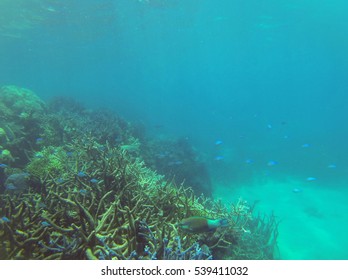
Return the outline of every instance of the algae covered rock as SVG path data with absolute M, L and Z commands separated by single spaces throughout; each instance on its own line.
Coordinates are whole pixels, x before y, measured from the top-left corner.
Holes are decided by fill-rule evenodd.
M 7 134 L 5 130 L 4 129 L 0 127 L 0 143 L 5 142 L 8 140 Z
M 22 173 L 16 173 L 11 175 L 6 179 L 5 184 L 6 189 L 10 192 L 22 192 L 26 191 L 29 187 L 29 174 L 24 172 L 20 172 Z
M 36 139 L 40 138 L 43 130 L 42 125 L 46 115 L 46 105 L 33 91 L 23 88 L 11 85 L 0 87 L 0 146 L 2 146 L 2 152 L 0 156 L 1 161 L 8 164 L 11 163 L 12 167 L 16 167 L 21 168 L 27 163 L 28 155 L 33 149 L 37 149 Z
M 9 120 L 16 118 L 20 118 L 24 119 L 31 118 L 36 118 L 44 111 L 45 105 L 43 101 L 33 92 L 31 90 L 10 85 L 1 87 L 0 92 L 0 114 L 4 119 Z

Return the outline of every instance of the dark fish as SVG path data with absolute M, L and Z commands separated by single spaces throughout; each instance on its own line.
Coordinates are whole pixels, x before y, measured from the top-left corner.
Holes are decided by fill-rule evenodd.
M 179 227 L 183 230 L 190 233 L 200 233 L 212 231 L 218 228 L 219 227 L 225 227 L 229 225 L 227 219 L 209 219 L 202 217 L 197 216 L 193 216 L 193 217 L 186 218 L 182 220 L 179 224 Z

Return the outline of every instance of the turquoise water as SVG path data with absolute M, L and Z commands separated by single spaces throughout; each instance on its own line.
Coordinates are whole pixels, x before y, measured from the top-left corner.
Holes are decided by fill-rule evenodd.
M 213 194 L 228 203 L 241 196 L 249 201 L 259 200 L 258 209 L 267 212 L 274 211 L 281 221 L 279 239 L 280 257 L 286 259 L 348 259 L 347 233 L 348 127 L 346 123 L 348 102 L 348 39 L 347 2 L 337 0 L 332 1 L 220 0 L 84 0 L 65 1 L 45 0 L 2 0 L 0 6 L 0 85 L 13 84 L 31 89 L 46 101 L 57 95 L 70 95 L 89 107 L 107 107 L 134 122 L 141 122 L 152 135 L 168 135 L 187 138 L 201 155 L 209 171 L 213 185 Z

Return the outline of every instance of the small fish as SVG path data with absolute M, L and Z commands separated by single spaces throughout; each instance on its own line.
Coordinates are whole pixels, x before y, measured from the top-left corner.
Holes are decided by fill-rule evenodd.
M 224 227 L 229 226 L 228 220 L 226 219 L 210 219 L 202 217 L 196 216 L 191 216 L 193 217 L 186 218 L 181 221 L 178 226 L 184 231 L 188 232 L 189 233 L 200 233 L 212 231 L 220 227 Z
M 327 167 L 331 169 L 333 169 L 337 167 L 335 164 L 329 164 Z
M 309 181 L 314 181 L 318 179 L 315 177 L 307 177 L 306 180 Z
M 167 164 L 168 166 L 172 166 L 179 165 L 183 164 L 183 162 L 179 160 L 175 161 L 172 161 Z
M 219 161 L 223 160 L 224 158 L 224 156 L 216 156 L 214 159 L 214 160 Z
M 52 225 L 46 221 L 42 221 L 41 224 L 43 227 L 48 227 Z
M 224 143 L 220 140 L 216 140 L 215 142 L 215 146 L 216 144 L 217 146 L 222 144 Z
M 69 157 L 73 156 L 73 152 L 66 152 L 66 155 Z
M 64 179 L 63 178 L 59 178 L 55 181 L 58 183 L 63 183 L 64 181 Z
M 268 123 L 267 128 L 272 129 L 272 125 L 270 123 L 269 125 Z
M 160 153 L 156 155 L 157 158 L 162 159 L 166 157 L 166 154 L 164 153 Z
M 250 164 L 254 163 L 254 160 L 250 159 L 246 159 L 245 162 L 246 164 Z
M 39 145 L 43 143 L 44 139 L 42 138 L 37 138 L 35 142 L 38 146 Z
M 87 176 L 87 174 L 85 172 L 81 171 L 79 171 L 77 175 L 78 177 L 82 178 Z
M 294 188 L 292 191 L 295 193 L 299 193 L 303 191 L 302 190 L 298 188 Z
M 79 193 L 83 195 L 86 195 L 88 191 L 84 189 L 80 189 L 82 190 L 79 190 Z
M 99 181 L 97 179 L 93 178 L 89 181 L 93 184 L 97 184 Z
M 269 166 L 273 166 L 279 164 L 277 163 L 279 162 L 275 161 L 272 160 L 268 162 L 267 165 Z
M 0 168 L 7 168 L 9 166 L 5 164 L 0 164 Z
M 5 223 L 11 222 L 10 221 L 10 219 L 4 216 L 1 218 L 1 221 Z
M 15 190 L 18 188 L 12 183 L 10 183 L 5 186 L 6 190 L 11 190 L 9 191 L 14 190 Z
M 301 146 L 302 148 L 306 148 L 310 147 L 310 144 L 306 143 Z

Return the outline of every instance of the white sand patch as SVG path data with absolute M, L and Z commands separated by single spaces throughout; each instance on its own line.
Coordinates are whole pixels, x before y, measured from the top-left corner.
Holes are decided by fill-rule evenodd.
M 263 213 L 270 213 L 272 210 L 280 220 L 278 243 L 282 259 L 348 259 L 348 189 L 338 186 L 322 186 L 317 182 L 297 181 L 289 179 L 285 181 L 279 182 L 269 180 L 260 184 L 255 184 L 251 186 L 234 186 L 230 187 L 222 186 L 215 186 L 214 198 L 218 198 L 227 203 L 234 202 L 239 196 L 250 202 L 260 200 L 256 209 Z M 300 192 L 295 193 L 293 189 L 298 188 Z

